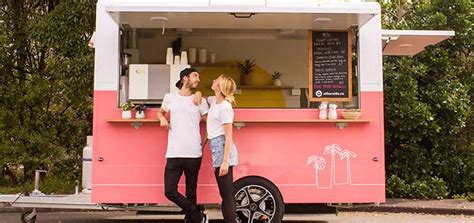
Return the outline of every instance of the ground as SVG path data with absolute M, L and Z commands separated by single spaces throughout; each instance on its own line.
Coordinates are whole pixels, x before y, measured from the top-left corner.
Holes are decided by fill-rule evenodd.
M 397 223 L 401 222 L 408 223 L 470 223 L 474 223 L 474 216 L 456 215 L 432 215 L 420 214 L 398 213 L 378 213 L 356 212 L 341 212 L 337 215 L 307 215 L 295 214 L 285 216 L 285 222 L 289 222 L 294 223 L 298 222 L 319 223 L 373 223 L 377 222 L 390 223 Z M 136 216 L 134 212 L 46 212 L 44 213 L 38 213 L 37 223 L 47 223 L 51 222 L 70 223 L 84 223 L 88 222 L 95 223 L 109 223 L 118 222 L 120 223 L 135 222 L 182 223 L 178 220 L 162 219 L 165 217 L 147 215 L 143 216 Z M 0 223 L 20 222 L 19 219 L 20 213 L 0 213 Z M 211 219 L 219 218 L 219 212 L 210 212 Z M 223 222 L 214 219 L 211 223 Z M 177 216 L 168 216 L 166 218 L 176 218 Z

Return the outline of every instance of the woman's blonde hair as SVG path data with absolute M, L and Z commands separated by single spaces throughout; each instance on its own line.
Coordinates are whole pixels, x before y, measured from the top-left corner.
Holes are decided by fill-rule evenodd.
M 232 104 L 235 104 L 235 99 L 234 94 L 237 88 L 237 86 L 234 80 L 230 77 L 226 75 L 221 75 L 218 77 L 219 83 L 219 89 L 221 92 L 221 93 L 228 102 Z

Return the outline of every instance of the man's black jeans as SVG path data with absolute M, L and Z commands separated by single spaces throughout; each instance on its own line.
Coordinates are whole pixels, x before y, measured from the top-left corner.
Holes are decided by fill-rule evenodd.
M 197 207 L 197 199 L 196 195 L 198 175 L 201 164 L 201 158 L 167 158 L 167 161 L 165 169 L 165 195 L 169 200 L 173 202 L 177 205 L 184 210 L 186 216 L 185 219 L 188 220 L 192 220 L 189 222 L 199 222 L 200 217 L 201 217 L 199 209 Z M 178 192 L 178 183 L 183 173 L 184 173 L 186 180 L 186 198 Z

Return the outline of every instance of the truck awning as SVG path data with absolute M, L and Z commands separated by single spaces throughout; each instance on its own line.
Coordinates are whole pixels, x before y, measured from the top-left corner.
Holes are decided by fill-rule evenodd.
M 265 1 L 246 1 L 237 5 L 238 0 L 228 4 L 224 1 L 196 1 L 188 5 L 178 2 L 174 4 L 153 1 L 141 2 L 104 2 L 104 7 L 118 25 L 133 28 L 173 28 L 236 29 L 297 29 L 346 30 L 354 26 L 361 26 L 380 12 L 379 4 L 366 2 L 352 3 L 324 3 L 292 4 L 288 0 L 286 5 L 277 0 L 269 0 Z
M 424 50 L 428 46 L 437 44 L 455 35 L 455 31 L 447 31 L 445 30 L 441 31 L 419 30 L 382 30 L 382 43 L 383 55 L 404 56 L 413 56 Z

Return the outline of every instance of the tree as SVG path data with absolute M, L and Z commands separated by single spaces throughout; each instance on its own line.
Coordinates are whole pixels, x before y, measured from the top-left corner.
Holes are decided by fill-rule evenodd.
M 2 0 L 0 20 L 3 20 L 0 42 L 1 47 L 0 66 L 1 75 L 0 84 L 0 164 L 14 164 L 24 166 L 25 178 L 32 179 L 34 169 L 42 168 L 59 173 L 63 173 L 72 178 L 79 176 L 81 151 L 85 143 L 85 136 L 91 133 L 92 108 L 93 52 L 86 46 L 94 29 L 96 1 L 70 1 L 48 0 L 43 1 L 23 0 Z
M 451 30 L 456 31 L 456 36 L 436 46 L 429 47 L 423 52 L 411 58 L 384 57 L 385 91 L 385 116 L 387 159 L 387 174 L 398 177 L 408 184 L 415 185 L 420 182 L 445 182 L 451 195 L 460 194 L 474 191 L 474 168 L 472 132 L 473 128 L 471 112 L 472 108 L 473 58 L 472 51 L 474 36 L 471 23 L 474 21 L 473 4 L 470 0 L 434 0 L 430 1 L 414 1 L 400 6 L 399 1 L 383 3 L 383 27 L 388 28 L 406 29 Z M 398 10 L 403 10 L 402 17 L 394 16 L 399 14 Z

